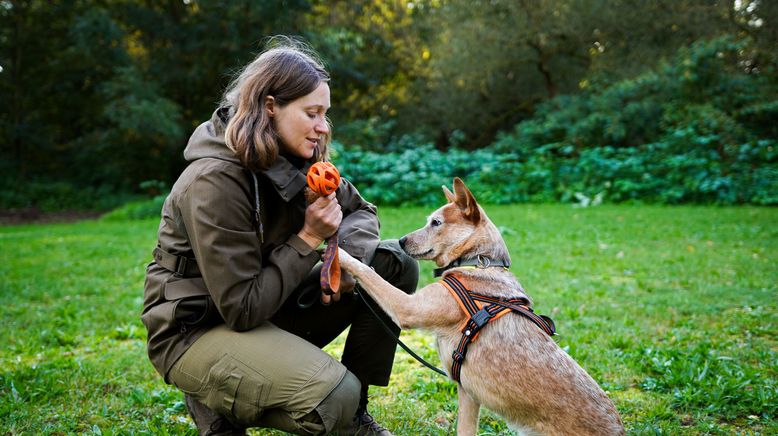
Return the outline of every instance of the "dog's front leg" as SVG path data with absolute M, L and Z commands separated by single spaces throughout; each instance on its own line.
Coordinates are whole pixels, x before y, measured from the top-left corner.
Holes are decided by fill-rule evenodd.
M 404 329 L 413 328 L 433 328 L 459 322 L 461 316 L 458 308 L 453 301 L 447 302 L 455 304 L 446 304 L 443 300 L 452 298 L 441 284 L 433 284 L 423 288 L 413 295 L 408 295 L 385 280 L 372 269 L 351 256 L 341 248 L 339 252 L 340 264 L 342 268 L 356 278 L 362 287 L 392 319 L 397 325 Z
M 460 436 L 474 436 L 477 430 L 479 421 L 480 404 L 476 402 L 459 384 L 458 389 L 458 400 L 459 398 L 458 412 L 457 435 Z
M 402 328 L 410 328 L 417 327 L 409 313 L 409 308 L 412 308 L 411 297 L 387 282 L 371 268 L 351 256 L 343 250 L 339 248 L 339 255 L 341 268 L 351 274 L 367 292 L 392 319 L 396 324 Z

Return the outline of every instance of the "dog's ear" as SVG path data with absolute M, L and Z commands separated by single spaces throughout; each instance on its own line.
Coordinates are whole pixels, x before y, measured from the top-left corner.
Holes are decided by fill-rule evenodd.
M 441 187 L 449 203 L 451 203 L 455 202 L 455 196 L 447 187 L 443 185 Z
M 475 225 L 477 225 L 480 221 L 480 212 L 475 198 L 471 192 L 460 178 L 455 177 L 453 186 L 454 188 L 454 203 L 458 206 L 464 217 Z

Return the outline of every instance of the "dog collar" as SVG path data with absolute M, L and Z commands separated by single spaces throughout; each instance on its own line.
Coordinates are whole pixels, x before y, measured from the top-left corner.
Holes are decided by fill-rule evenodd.
M 453 268 L 469 266 L 478 268 L 499 267 L 507 269 L 510 267 L 510 263 L 506 263 L 501 261 L 497 261 L 482 255 L 477 255 L 476 257 L 464 259 L 460 258 L 456 259 L 446 266 L 441 268 L 437 268 L 433 270 L 434 277 L 439 277 L 446 271 Z

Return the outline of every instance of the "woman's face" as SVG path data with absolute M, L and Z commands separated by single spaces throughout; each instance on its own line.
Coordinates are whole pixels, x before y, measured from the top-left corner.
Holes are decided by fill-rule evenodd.
M 266 106 L 269 115 L 273 118 L 275 129 L 281 140 L 280 146 L 283 152 L 306 159 L 311 158 L 323 135 L 329 133 L 329 128 L 325 116 L 330 106 L 330 90 L 327 83 L 322 82 L 314 91 L 289 103 L 282 108 L 270 98 Z

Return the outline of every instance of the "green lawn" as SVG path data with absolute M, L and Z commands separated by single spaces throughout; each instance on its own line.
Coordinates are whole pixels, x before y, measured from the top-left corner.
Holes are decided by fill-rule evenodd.
M 631 434 L 778 434 L 778 340 L 778 209 L 752 208 L 612 206 L 578 209 L 563 205 L 517 205 L 486 207 L 493 221 L 501 228 L 512 253 L 513 271 L 536 302 L 536 311 L 553 316 L 559 332 L 558 342 L 609 392 Z M 0 434 L 81 433 L 122 434 L 132 433 L 195 434 L 178 392 L 161 381 L 145 357 L 145 331 L 139 320 L 144 270 L 155 242 L 156 220 L 0 227 Z M 452 434 L 455 427 L 456 405 L 455 384 L 421 366 L 399 350 L 390 388 L 372 388 L 371 409 L 380 422 L 401 435 Z M 398 237 L 422 225 L 429 209 L 381 209 L 383 237 Z M 437 362 L 431 336 L 421 332 L 403 333 L 406 342 L 430 361 Z M 483 412 L 480 434 L 510 434 L 502 421 L 492 413 Z M 430 264 L 423 264 L 423 284 L 432 281 Z M 340 341 L 327 348 L 337 356 Z

